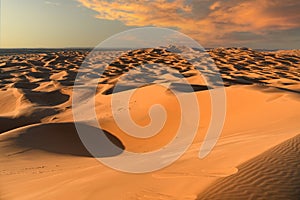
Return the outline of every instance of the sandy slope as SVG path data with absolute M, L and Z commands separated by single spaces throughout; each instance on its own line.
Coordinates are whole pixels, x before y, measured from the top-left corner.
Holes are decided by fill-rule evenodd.
M 298 164 L 294 151 L 295 146 L 299 145 L 298 137 L 265 153 L 270 148 L 298 135 L 300 131 L 299 118 L 300 103 L 299 98 L 299 56 L 292 52 L 258 52 L 248 49 L 227 49 L 219 48 L 209 52 L 216 62 L 226 85 L 227 101 L 227 115 L 222 135 L 213 151 L 204 159 L 198 159 L 198 153 L 210 121 L 211 110 L 209 92 L 191 65 L 180 58 L 165 52 L 159 52 L 166 55 L 161 59 L 156 49 L 150 49 L 125 55 L 108 68 L 99 81 L 99 87 L 96 99 L 96 108 L 98 119 L 108 139 L 120 147 L 120 151 L 107 153 L 103 151 L 98 157 L 110 157 L 122 154 L 122 149 L 137 152 L 153 151 L 165 145 L 174 136 L 180 116 L 177 99 L 165 88 L 153 85 L 140 88 L 130 101 L 131 113 L 137 124 L 146 125 L 150 120 L 147 114 L 149 107 L 155 103 L 163 105 L 169 115 L 165 126 L 159 134 L 147 140 L 142 140 L 128 136 L 115 125 L 110 108 L 111 92 L 117 80 L 121 81 L 121 92 L 126 92 L 136 84 L 133 74 L 126 77 L 121 76 L 129 69 L 149 74 L 148 78 L 161 82 L 160 77 L 171 74 L 176 70 L 191 81 L 201 108 L 201 118 L 197 134 L 193 144 L 181 158 L 171 166 L 156 172 L 144 174 L 133 174 L 123 173 L 110 169 L 91 157 L 80 141 L 74 125 L 71 107 L 72 89 L 77 69 L 88 52 L 82 51 L 69 51 L 44 54 L 27 54 L 0 56 L 1 83 L 0 100 L 0 152 L 0 199 L 149 199 L 196 199 L 216 190 L 223 192 L 216 195 L 221 195 L 232 187 L 243 184 L 251 189 L 252 184 L 265 184 L 259 175 L 248 178 L 247 174 L 257 174 L 271 165 L 271 169 L 264 174 L 269 182 L 273 180 L 285 181 Z M 134 65 L 144 59 L 143 55 L 148 58 L 147 62 L 157 63 L 165 63 L 171 67 L 164 71 L 159 66 L 148 71 Z M 290 186 L 280 187 L 274 183 L 267 186 L 278 196 L 288 196 L 292 187 L 298 183 L 291 180 Z M 256 196 L 255 189 L 250 195 L 238 189 L 229 194 L 232 199 L 243 194 L 243 199 L 250 198 L 252 194 Z M 286 159 L 290 164 L 286 167 L 287 173 L 277 173 L 281 165 L 280 160 Z M 93 68 L 88 70 L 88 76 L 100 78 L 99 73 Z M 173 86 L 184 95 L 185 91 L 180 85 Z M 204 73 L 210 73 L 206 67 L 205 59 L 202 64 Z M 111 52 L 105 52 L 99 56 L 110 56 Z M 99 141 L 100 146 L 106 146 L 103 142 Z M 87 125 L 87 129 L 96 129 Z M 269 194 L 267 189 L 264 198 Z M 289 153 L 286 149 L 292 149 Z
M 216 199 L 245 199 L 249 198 L 256 199 L 298 199 L 300 195 L 300 191 L 299 187 L 300 183 L 299 161 L 300 151 L 300 137 L 299 135 L 274 147 L 253 159 L 239 166 L 239 173 L 233 175 L 222 179 L 215 184 L 200 195 L 197 199 L 207 199 L 211 200 Z

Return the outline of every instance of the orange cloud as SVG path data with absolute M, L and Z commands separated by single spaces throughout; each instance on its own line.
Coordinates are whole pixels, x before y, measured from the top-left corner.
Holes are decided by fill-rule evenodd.
M 214 2 L 210 7 L 209 6 L 210 10 L 211 10 L 215 10 L 215 9 L 220 7 L 221 6 L 221 2 L 219 1 Z
M 118 20 L 129 26 L 149 26 L 149 25 L 161 27 L 177 27 L 183 32 L 198 40 L 202 43 L 211 45 L 218 44 L 224 35 L 236 32 L 249 32 L 263 35 L 266 31 L 275 30 L 283 30 L 300 27 L 300 4 L 298 0 L 288 0 L 284 1 L 278 0 L 238 0 L 224 1 L 202 0 L 146 0 L 142 1 L 134 0 L 115 0 L 111 1 L 95 0 L 77 0 L 84 6 L 97 12 L 96 18 L 112 20 Z
M 191 10 L 189 6 L 183 4 L 185 0 L 176 0 L 172 2 L 169 2 L 165 0 L 154 0 L 156 1 L 148 0 L 144 1 L 130 0 L 125 1 L 119 0 L 114 1 L 90 0 L 79 0 L 79 2 L 86 7 L 98 12 L 97 18 L 112 20 L 118 20 L 123 21 L 126 25 L 133 26 L 156 25 L 160 25 L 164 26 L 166 25 L 170 26 L 170 19 L 175 19 L 180 20 L 185 14 L 190 12 Z
M 251 31 L 258 32 L 271 29 L 287 29 L 291 28 L 298 27 L 300 23 L 300 16 L 299 12 L 300 4 L 296 1 L 260 0 L 250 0 L 246 1 L 242 1 L 234 6 L 224 4 L 224 6 L 220 6 L 219 8 L 210 14 L 209 18 L 215 23 L 219 22 L 233 25 L 233 29 L 244 31 Z

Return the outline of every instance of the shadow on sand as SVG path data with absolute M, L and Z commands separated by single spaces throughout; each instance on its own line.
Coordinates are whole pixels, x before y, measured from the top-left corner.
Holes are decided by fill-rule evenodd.
M 42 150 L 49 152 L 61 154 L 66 154 L 78 156 L 91 157 L 109 157 L 118 155 L 122 153 L 124 149 L 124 145 L 122 143 L 118 138 L 111 134 L 106 131 L 101 132 L 100 129 L 90 126 L 82 124 L 78 124 L 80 127 L 80 131 L 84 130 L 84 134 L 86 134 L 85 140 L 91 141 L 89 145 L 89 150 L 93 149 L 93 155 L 87 150 L 78 134 L 74 123 L 50 123 L 29 128 L 21 134 L 16 138 L 16 144 L 22 147 L 33 149 L 37 149 Z

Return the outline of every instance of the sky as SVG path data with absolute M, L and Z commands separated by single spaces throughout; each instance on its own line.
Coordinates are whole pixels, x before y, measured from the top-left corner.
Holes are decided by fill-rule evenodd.
M 300 0 L 294 0 L 169 0 L 45 0 L 0 0 L 1 27 L 0 32 L 0 48 L 56 48 L 79 47 L 94 47 L 107 38 L 123 31 L 139 27 L 161 27 L 170 28 L 183 33 L 199 42 L 204 48 L 217 47 L 248 47 L 258 49 L 300 49 Z

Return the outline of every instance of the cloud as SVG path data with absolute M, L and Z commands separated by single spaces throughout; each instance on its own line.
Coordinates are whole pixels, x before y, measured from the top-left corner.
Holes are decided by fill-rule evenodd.
M 272 0 L 274 1 L 266 0 L 248 0 L 246 1 L 231 1 L 232 3 L 223 4 L 217 9 L 210 14 L 209 18 L 212 22 L 217 23 L 226 23 L 228 26 L 231 25 L 230 29 L 238 29 L 241 31 L 247 31 L 260 32 L 265 30 L 276 29 L 280 30 L 294 28 L 299 26 L 300 22 L 300 16 L 299 12 L 300 4 L 298 1 L 284 1 Z
M 221 2 L 219 1 L 214 2 L 210 7 L 209 6 L 210 10 L 211 10 L 215 10 L 215 9 L 220 7 L 221 6 Z
M 124 1 L 118 0 L 114 1 L 90 0 L 79 0 L 82 5 L 95 11 L 98 12 L 97 18 L 113 20 L 119 20 L 130 26 L 158 25 L 161 26 L 170 26 L 170 19 L 176 19 L 180 21 L 180 18 L 184 17 L 184 15 L 191 11 L 189 6 L 185 6 L 183 0 L 176 0 L 172 2 L 169 2 L 165 0 L 146 0 L 142 2 L 137 0 L 130 0 Z
M 142 1 L 136 0 L 77 0 L 84 6 L 97 12 L 96 18 L 111 20 L 118 20 L 129 26 L 147 26 L 170 27 L 175 27 L 204 44 L 213 46 L 226 43 L 224 36 L 234 33 L 243 33 L 243 35 L 264 35 L 272 31 L 287 30 L 300 27 L 300 4 L 298 0 L 230 0 L 226 1 L 204 0 L 146 0 Z
M 56 2 L 45 1 L 45 5 L 46 4 L 54 6 L 59 6 L 61 4 Z

